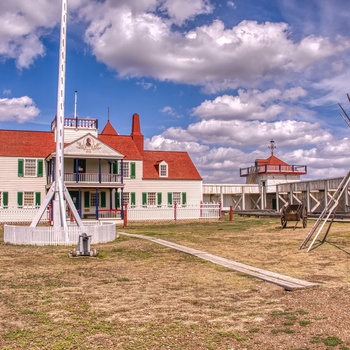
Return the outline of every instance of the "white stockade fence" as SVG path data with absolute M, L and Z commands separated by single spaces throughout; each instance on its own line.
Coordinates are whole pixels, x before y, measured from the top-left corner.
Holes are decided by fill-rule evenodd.
M 77 227 L 79 226 L 68 225 L 67 229 L 61 228 L 62 227 L 56 228 L 52 226 L 40 226 L 36 227 L 24 226 L 4 225 L 4 242 L 7 243 L 21 245 L 76 245 L 79 239 L 79 235 L 85 232 L 89 236 L 91 235 L 91 244 L 111 242 L 116 239 L 116 224 L 109 222 L 102 222 L 98 223 L 94 222 L 84 222 L 84 229 Z

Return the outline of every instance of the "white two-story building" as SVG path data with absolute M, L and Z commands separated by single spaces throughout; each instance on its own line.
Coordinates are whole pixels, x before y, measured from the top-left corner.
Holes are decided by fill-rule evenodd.
M 199 205 L 202 198 L 202 179 L 187 152 L 152 151 L 144 149 L 144 137 L 141 132 L 139 114 L 132 115 L 132 129 L 130 135 L 119 135 L 109 120 L 99 134 L 97 119 L 65 118 L 64 133 L 64 180 L 79 213 L 82 218 L 94 218 L 113 217 L 123 210 L 123 205 L 136 206 L 144 206 L 185 205 Z M 56 143 L 55 145 L 56 125 L 55 119 L 52 123 L 52 130 L 47 132 L 35 131 L 0 130 L 1 143 L 0 148 L 0 208 L 34 208 L 39 207 L 54 178 L 55 171 Z

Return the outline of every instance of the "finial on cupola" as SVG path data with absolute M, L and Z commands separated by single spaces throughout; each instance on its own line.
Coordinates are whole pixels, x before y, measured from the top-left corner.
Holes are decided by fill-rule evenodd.
M 276 148 L 275 143 L 275 141 L 273 140 L 270 141 L 270 146 L 267 147 L 271 149 L 271 155 L 275 154 L 274 153 L 274 149 Z

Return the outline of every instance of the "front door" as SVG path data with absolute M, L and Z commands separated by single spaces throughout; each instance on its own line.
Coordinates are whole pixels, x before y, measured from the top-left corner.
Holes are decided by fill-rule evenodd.
M 69 193 L 74 204 L 80 216 L 81 216 L 81 199 L 79 195 L 79 191 L 69 191 Z

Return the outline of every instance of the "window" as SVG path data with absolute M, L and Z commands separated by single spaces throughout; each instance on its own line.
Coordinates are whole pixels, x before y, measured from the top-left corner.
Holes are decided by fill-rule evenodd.
M 123 162 L 123 167 L 122 165 L 123 173 L 123 177 L 133 179 L 135 179 L 136 175 L 136 163 L 134 162 Z
M 132 193 L 127 192 L 123 192 L 123 202 L 124 206 L 126 203 L 129 207 L 131 206 L 135 206 L 136 202 L 136 197 L 135 192 L 130 192 Z
M 91 208 L 96 207 L 97 203 L 97 199 L 96 192 L 85 192 L 84 195 L 84 207 L 86 208 L 93 207 Z M 106 199 L 107 201 L 106 192 L 104 191 L 98 193 L 98 207 L 101 208 L 106 208 Z
M 23 203 L 24 207 L 29 207 L 33 206 L 34 200 L 34 192 L 24 192 Z
M 41 198 L 41 193 L 39 192 L 17 192 L 17 203 L 18 207 L 25 208 L 31 208 L 40 206 Z
M 172 205 L 175 204 L 185 206 L 187 203 L 187 196 L 186 192 L 168 192 L 168 205 Z
M 156 206 L 156 193 L 154 192 L 149 192 L 147 195 L 147 205 L 150 206 Z
M 129 174 L 129 162 L 123 162 L 123 177 L 129 178 L 130 177 Z
M 21 177 L 42 177 L 43 175 L 43 160 L 41 159 L 18 159 L 18 176 Z
M 161 164 L 160 167 L 160 176 L 163 177 L 167 177 L 168 174 L 167 169 L 167 165 L 165 164 Z
M 90 195 L 90 207 L 96 207 L 96 192 L 91 192 Z
M 125 204 L 129 205 L 130 201 L 130 193 L 128 192 L 123 192 L 123 202 L 124 206 Z
M 173 203 L 175 203 L 179 205 L 181 202 L 181 193 L 179 192 L 173 192 Z
M 161 194 L 154 192 L 147 192 L 149 193 L 144 192 L 143 194 L 142 192 L 142 205 L 145 206 L 155 206 L 160 205 L 159 200 L 161 200 Z

